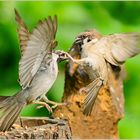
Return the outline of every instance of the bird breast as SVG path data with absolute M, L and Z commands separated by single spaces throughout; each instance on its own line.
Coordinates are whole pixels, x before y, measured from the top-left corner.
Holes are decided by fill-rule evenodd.
M 56 61 L 51 61 L 50 64 L 45 67 L 40 67 L 40 69 L 35 76 L 30 87 L 29 92 L 31 93 L 29 93 L 31 100 L 35 100 L 36 98 L 41 96 L 47 93 L 50 89 L 54 83 L 57 77 L 58 72 L 58 68 L 57 63 Z
M 89 67 L 87 64 L 87 66 L 85 65 L 84 69 L 86 70 L 88 75 L 89 75 L 90 79 L 94 80 L 95 79 L 98 77 L 99 77 L 105 81 L 106 84 L 108 77 L 108 75 L 107 64 L 105 60 L 102 55 L 94 53 L 92 53 L 90 52 L 86 58 L 85 56 L 86 60 L 87 60 L 91 61 L 88 63 L 92 63 Z

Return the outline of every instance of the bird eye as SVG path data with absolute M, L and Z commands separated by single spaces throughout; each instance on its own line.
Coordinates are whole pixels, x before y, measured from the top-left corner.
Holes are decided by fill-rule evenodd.
M 87 42 L 90 42 L 92 40 L 89 38 L 88 37 Z

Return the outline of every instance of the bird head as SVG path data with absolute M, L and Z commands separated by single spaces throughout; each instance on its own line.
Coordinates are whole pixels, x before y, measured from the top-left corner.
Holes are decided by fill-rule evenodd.
M 90 30 L 80 33 L 76 38 L 73 45 L 78 48 L 77 49 L 80 53 L 81 51 L 83 46 L 87 43 L 92 41 L 92 43 L 96 43 L 102 36 L 101 34 L 94 29 L 92 30 Z

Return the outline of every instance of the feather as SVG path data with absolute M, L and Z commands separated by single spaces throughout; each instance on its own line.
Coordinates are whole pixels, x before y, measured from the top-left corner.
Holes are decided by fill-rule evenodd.
M 94 48 L 97 48 L 102 55 L 103 53 L 104 58 L 110 63 L 113 65 L 119 66 L 120 64 L 124 63 L 127 59 L 132 57 L 140 53 L 140 47 L 139 49 L 140 43 L 140 33 L 127 33 L 123 34 L 115 34 L 106 36 L 101 38 L 94 46 Z
M 90 115 L 94 104 L 98 94 L 100 87 L 101 89 L 102 84 L 103 84 L 101 79 L 99 78 L 96 79 L 92 82 L 86 87 L 85 86 L 85 90 L 84 88 L 85 92 L 87 92 L 87 95 L 84 101 L 83 107 L 84 111 L 83 113 L 88 116 L 89 115 Z
M 19 38 L 20 45 L 21 55 L 23 55 L 25 50 L 27 46 L 27 42 L 28 44 L 30 34 L 28 29 L 24 22 L 20 16 L 17 10 L 15 8 L 15 17 L 16 21 L 18 24 L 18 31 L 17 29 Z
M 7 131 L 13 124 L 17 118 L 21 110 L 26 103 L 26 99 L 22 96 L 18 96 L 18 98 L 15 96 L 0 96 L 0 102 L 1 100 L 0 109 L 0 131 Z M 17 95 L 24 94 L 21 92 L 19 92 Z M 23 99 L 18 99 L 21 98 Z
M 40 67 L 41 64 L 44 58 L 47 53 L 48 52 L 49 52 L 55 47 L 53 43 L 51 42 L 55 42 L 54 39 L 55 41 L 56 28 L 58 26 L 54 24 L 57 24 L 57 21 L 55 16 L 53 20 L 51 17 L 47 17 L 49 18 L 39 22 L 37 26 L 30 35 L 27 48 L 26 49 L 24 52 L 24 54 L 21 59 L 19 65 L 19 70 L 20 84 L 25 88 L 27 87 L 32 80 L 35 75 Z

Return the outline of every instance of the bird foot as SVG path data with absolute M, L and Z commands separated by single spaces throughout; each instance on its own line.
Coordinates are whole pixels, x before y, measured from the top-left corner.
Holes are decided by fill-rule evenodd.
M 36 101 L 32 103 L 39 104 L 41 106 L 37 106 L 37 109 L 39 109 L 43 107 L 45 107 L 51 114 L 53 112 L 52 109 L 47 103 L 39 101 Z
M 64 106 L 68 104 L 66 103 L 58 103 L 52 104 L 54 105 L 50 107 L 46 102 L 45 105 L 43 105 L 37 106 L 37 109 L 39 109 L 45 106 L 49 111 L 50 112 L 52 112 L 52 108 L 53 109 L 59 106 Z
M 62 56 L 70 60 L 75 63 L 77 62 L 76 59 L 75 59 L 67 52 L 61 51 L 57 51 L 60 53 L 62 54 L 60 55 L 64 55 Z
M 63 106 L 68 104 L 66 103 L 60 103 L 53 101 L 49 100 L 46 96 L 43 96 L 42 100 L 43 99 L 45 103 L 50 104 L 53 106 L 50 108 L 56 108 L 58 106 Z
M 54 104 L 51 108 L 53 108 L 53 109 L 59 106 L 66 106 L 68 104 L 66 103 L 58 103 Z

